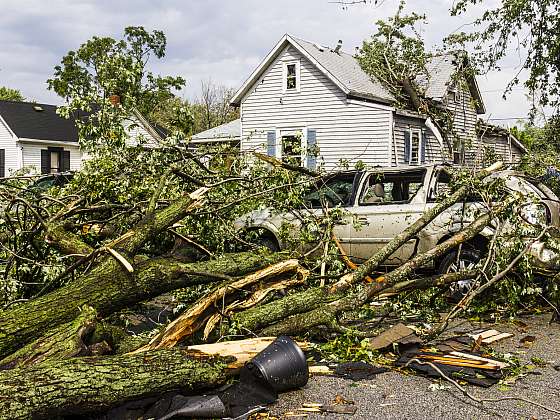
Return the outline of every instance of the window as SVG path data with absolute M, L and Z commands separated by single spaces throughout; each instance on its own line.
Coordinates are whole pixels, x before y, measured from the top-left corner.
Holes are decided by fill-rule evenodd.
M 283 76 L 283 88 L 284 92 L 299 92 L 300 88 L 300 70 L 299 61 L 291 62 L 284 63 Z
M 412 128 L 405 132 L 405 151 L 404 162 L 413 165 L 425 162 L 425 147 L 424 142 L 422 137 L 422 133 L 420 129 L 412 129 Z
M 312 191 L 305 196 L 304 201 L 307 206 L 313 208 L 322 208 L 325 204 L 330 208 L 336 207 L 337 205 L 344 206 L 350 205 L 353 190 L 354 178 L 354 174 L 347 174 L 320 180 L 316 184 Z
M 302 166 L 302 154 L 301 139 L 301 135 L 285 135 L 281 137 L 282 141 L 282 161 L 290 164 L 296 166 Z
M 41 174 L 58 173 L 70 170 L 70 151 L 65 150 L 61 147 L 49 147 L 46 149 L 41 150 Z
M 52 173 L 56 173 L 61 172 L 61 152 L 59 151 L 50 150 L 49 153 L 50 164 L 50 168 L 49 172 Z
M 424 182 L 425 170 L 417 170 L 405 172 L 384 174 L 371 174 L 366 181 L 360 196 L 359 205 L 365 205 L 407 203 L 415 196 L 422 186 Z

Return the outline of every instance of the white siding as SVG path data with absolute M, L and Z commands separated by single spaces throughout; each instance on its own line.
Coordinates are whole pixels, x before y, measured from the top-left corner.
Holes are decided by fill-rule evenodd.
M 73 144 L 63 146 L 59 143 L 50 145 L 46 143 L 21 142 L 23 150 L 23 165 L 29 167 L 34 167 L 37 173 L 41 173 L 41 150 L 46 149 L 50 146 L 61 147 L 70 151 L 70 170 L 80 170 L 82 159 L 82 154 L 78 146 Z
M 392 158 L 392 165 L 409 165 L 404 163 L 404 133 L 410 129 L 418 129 L 422 130 L 423 139 L 426 143 L 426 148 L 425 163 L 443 163 L 445 150 L 442 149 L 438 141 L 430 129 L 426 127 L 424 119 L 415 118 L 399 115 L 395 115 L 394 144 L 396 147 L 396 158 L 394 152 Z
M 146 147 L 157 147 L 157 142 L 153 135 L 149 133 L 141 122 L 137 118 L 133 117 L 124 121 L 123 120 L 123 125 L 129 137 L 127 141 L 127 145 L 132 146 L 136 146 L 140 144 Z
M 444 100 L 444 106 L 452 112 L 452 131 L 449 136 L 452 139 L 458 140 L 464 145 L 465 151 L 465 164 L 469 166 L 477 165 L 481 158 L 481 145 L 477 137 L 476 128 L 477 114 L 474 102 L 466 81 L 463 79 L 457 81 L 456 85 L 460 92 L 460 96 L 459 101 L 454 101 L 449 94 Z
M 519 162 L 523 154 L 523 151 L 509 140 L 507 135 L 483 135 L 482 139 L 482 143 L 484 146 L 481 155 L 481 159 L 485 158 L 484 157 L 484 147 L 493 149 L 495 154 L 505 162 L 512 163 Z
M 19 161 L 18 157 L 19 153 L 18 147 L 16 143 L 16 139 L 12 135 L 10 131 L 1 118 L 0 119 L 0 149 L 5 149 L 5 176 L 9 176 L 11 172 L 19 169 Z
M 324 163 L 326 169 L 333 169 L 340 159 L 348 160 L 351 165 L 360 160 L 371 166 L 377 165 L 386 166 L 390 165 L 390 152 L 391 110 L 386 107 L 378 107 L 372 104 L 364 105 L 348 102 L 345 94 L 310 62 L 293 47 L 288 47 L 275 60 L 242 100 L 242 134 L 241 151 L 255 150 L 266 151 L 267 132 L 285 129 L 315 129 L 320 156 L 317 163 Z M 282 62 L 300 60 L 300 92 L 282 92 Z

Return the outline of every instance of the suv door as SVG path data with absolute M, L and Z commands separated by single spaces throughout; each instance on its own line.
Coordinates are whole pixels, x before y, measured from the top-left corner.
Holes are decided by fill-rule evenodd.
M 352 226 L 350 251 L 352 256 L 359 262 L 369 258 L 397 235 L 410 225 L 420 218 L 426 207 L 426 182 L 428 169 L 424 168 L 405 170 L 392 170 L 369 173 L 362 182 L 358 193 L 356 205 L 352 211 L 359 226 Z M 417 240 L 412 240 L 404 245 L 387 260 L 387 264 L 400 264 L 408 259 L 414 254 Z

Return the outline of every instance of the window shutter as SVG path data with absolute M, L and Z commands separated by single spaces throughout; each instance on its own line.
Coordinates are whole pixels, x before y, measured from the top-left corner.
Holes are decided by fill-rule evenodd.
M 69 171 L 70 169 L 70 151 L 66 150 L 65 150 L 63 151 L 62 152 L 62 171 Z
M 420 144 L 420 159 L 421 163 L 425 163 L 426 157 L 426 144 L 425 140 L 424 131 L 421 131 L 420 134 L 420 140 L 419 138 Z
M 272 157 L 276 157 L 276 138 L 275 131 L 270 131 L 268 132 L 267 133 L 267 155 Z
M 41 173 L 44 174 L 48 174 L 50 171 L 50 161 L 49 150 L 45 149 L 41 149 Z
M 2 178 L 6 176 L 5 171 L 5 149 L 0 149 L 0 178 Z
M 311 170 L 315 170 L 316 168 L 318 150 L 317 149 L 316 134 L 316 130 L 312 129 L 307 129 L 307 168 Z
M 405 163 L 409 164 L 410 162 L 411 146 L 412 148 L 411 141 L 411 134 L 409 130 L 408 130 L 404 132 L 404 163 Z

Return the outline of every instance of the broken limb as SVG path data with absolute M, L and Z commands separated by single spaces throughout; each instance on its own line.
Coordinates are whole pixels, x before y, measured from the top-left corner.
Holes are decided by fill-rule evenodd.
M 166 327 L 163 331 L 151 340 L 149 344 L 137 350 L 136 352 L 173 347 L 182 339 L 192 334 L 202 327 L 208 316 L 206 313 L 207 309 L 221 300 L 229 293 L 234 292 L 242 288 L 256 283 L 269 277 L 296 271 L 299 267 L 299 261 L 294 259 L 283 261 L 262 269 L 243 278 L 228 284 L 223 285 L 211 293 L 201 298 L 186 312 L 180 316 Z
M 202 355 L 193 356 L 182 350 L 174 349 L 156 351 L 133 355 L 88 357 L 70 359 L 59 361 L 47 361 L 32 367 L 9 370 L 0 372 L 0 418 L 7 419 L 51 418 L 61 416 L 86 414 L 109 409 L 125 402 L 163 394 L 170 391 L 198 391 L 219 386 L 226 381 L 228 373 L 226 360 L 206 357 Z
M 543 238 L 548 231 L 547 227 L 535 238 L 526 244 L 525 248 L 501 271 L 494 275 L 490 280 L 478 287 L 474 288 L 461 299 L 459 303 L 447 314 L 442 322 L 434 330 L 432 334 L 437 335 L 441 334 L 447 327 L 450 320 L 454 318 L 464 310 L 467 308 L 474 298 L 505 277 L 529 251 L 532 245 Z
M 84 307 L 76 319 L 66 324 L 62 324 L 47 332 L 41 337 L 25 346 L 9 356 L 0 361 L 0 370 L 16 368 L 17 367 L 26 367 L 47 360 L 60 360 L 80 355 L 86 355 L 87 348 L 84 342 L 84 337 L 95 329 L 96 315 L 96 311 L 90 307 Z
M 431 222 L 441 213 L 466 196 L 470 190 L 468 186 L 462 186 L 456 192 L 445 198 L 433 207 L 423 213 L 421 217 L 394 238 L 379 251 L 368 260 L 357 268 L 355 271 L 344 276 L 336 283 L 331 288 L 332 291 L 338 291 L 345 290 L 361 281 L 367 276 L 371 274 L 389 257 L 408 241 L 416 235 Z M 495 171 L 499 170 L 502 166 L 502 162 L 498 162 L 477 173 L 477 178 L 481 179 Z
M 123 269 L 120 263 L 111 258 L 107 258 L 89 273 L 82 276 L 73 282 L 45 295 L 0 313 L 0 357 L 4 357 L 17 350 L 22 346 L 40 337 L 47 331 L 61 324 L 73 321 L 80 313 L 79 308 L 85 305 L 90 306 L 97 310 L 100 316 L 105 316 L 126 307 L 178 288 L 222 280 L 221 275 L 245 275 L 282 260 L 286 257 L 281 254 L 238 253 L 226 255 L 214 260 L 192 263 L 185 263 L 169 258 L 158 258 L 136 263 L 134 273 L 129 273 Z

